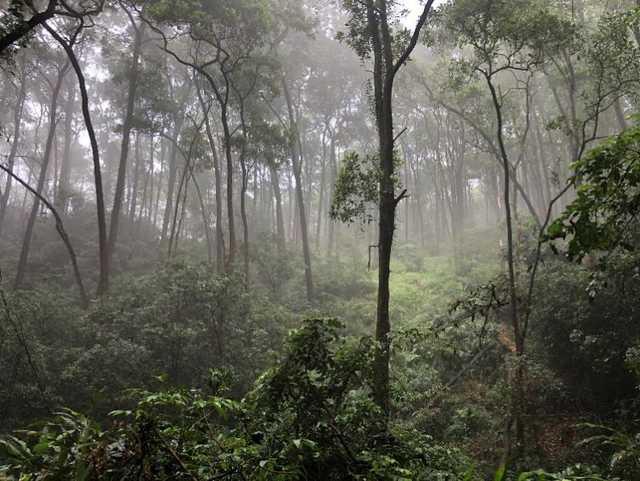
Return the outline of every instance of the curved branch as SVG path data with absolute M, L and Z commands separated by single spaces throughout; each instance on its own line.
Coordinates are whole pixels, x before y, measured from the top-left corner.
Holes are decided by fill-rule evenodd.
M 34 14 L 27 22 L 21 23 L 14 29 L 6 35 L 0 38 L 0 54 L 1 54 L 10 47 L 24 38 L 33 30 L 38 26 L 43 24 L 48 20 L 54 17 L 57 0 L 49 0 L 47 7 L 43 12 L 34 12 Z
M 71 261 L 75 279 L 81 299 L 82 307 L 87 309 L 89 302 L 78 265 L 77 258 L 69 237 L 64 227 L 62 219 L 53 205 L 44 197 L 7 167 L 0 163 L 0 169 L 19 183 L 47 207 L 54 217 L 56 222 L 56 229 L 60 236 L 68 252 Z
M 426 22 L 435 1 L 436 0 L 428 0 L 415 28 L 410 41 L 404 52 L 394 66 L 393 71 L 394 77 L 407 61 L 418 43 L 421 31 Z
M 82 110 L 84 121 L 90 141 L 92 153 L 94 172 L 94 180 L 96 195 L 97 216 L 99 233 L 99 248 L 100 278 L 98 286 L 98 295 L 104 294 L 108 290 L 109 282 L 106 220 L 103 187 L 99 150 L 96 136 L 91 117 L 89 106 L 89 102 L 85 78 L 77 58 L 73 49 L 73 43 L 67 42 L 61 35 L 44 21 L 43 25 L 50 35 L 59 43 L 66 53 L 76 74 L 81 95 L 82 101 Z M 78 35 L 79 31 L 84 28 L 84 24 L 82 20 L 76 32 L 72 38 L 74 42 Z

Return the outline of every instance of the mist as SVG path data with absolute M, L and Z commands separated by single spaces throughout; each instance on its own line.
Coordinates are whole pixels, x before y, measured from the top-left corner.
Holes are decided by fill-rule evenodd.
M 0 481 L 53 479 L 318 480 L 639 480 L 640 472 L 639 420 L 640 330 L 638 231 L 639 185 L 640 3 L 634 1 L 468 0 L 179 0 L 6 1 L 0 2 Z

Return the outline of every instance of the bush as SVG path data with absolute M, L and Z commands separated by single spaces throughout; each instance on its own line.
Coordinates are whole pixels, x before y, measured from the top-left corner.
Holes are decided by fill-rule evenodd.
M 206 384 L 208 368 L 234 369 L 234 394 L 239 396 L 246 392 L 255 378 L 275 357 L 290 321 L 290 314 L 258 296 L 249 296 L 240 278 L 216 275 L 204 264 L 173 263 L 145 276 L 130 276 L 117 279 L 109 296 L 93 304 L 88 312 L 82 313 L 70 299 L 51 290 L 24 291 L 13 294 L 7 299 L 9 310 L 0 311 L 0 403 L 7 408 L 0 421 L 0 430 L 47 416 L 56 406 L 65 405 L 101 416 L 109 411 L 125 390 L 133 386 L 150 388 L 156 376 L 165 375 L 173 386 L 201 386 Z
M 332 480 L 445 481 L 476 480 L 469 462 L 457 450 L 435 445 L 425 436 L 414 431 L 392 428 L 389 433 L 380 426 L 381 414 L 371 398 L 370 378 L 373 343 L 369 338 L 355 339 L 338 336 L 339 324 L 330 320 L 312 320 L 290 335 L 286 353 L 280 362 L 261 376 L 248 396 L 240 402 L 224 396 L 225 377 L 213 372 L 207 389 L 170 389 L 159 392 L 137 391 L 138 402 L 133 410 L 112 412 L 115 423 L 104 431 L 81 415 L 68 411 L 62 413 L 42 429 L 4 440 L 0 445 L 0 461 L 6 474 L 23 479 L 121 480 L 148 479 L 158 480 L 181 479 L 198 480 L 224 478 L 231 480 L 264 481 Z

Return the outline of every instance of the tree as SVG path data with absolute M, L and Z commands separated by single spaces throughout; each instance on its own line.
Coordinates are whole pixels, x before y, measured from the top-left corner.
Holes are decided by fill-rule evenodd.
M 69 63 L 67 60 L 61 67 L 57 66 L 56 78 L 55 82 L 51 82 L 44 73 L 44 79 L 48 84 L 51 91 L 51 102 L 49 108 L 49 123 L 46 143 L 37 183 L 36 194 L 28 219 L 22 244 L 20 256 L 16 272 L 16 277 L 14 283 L 14 288 L 17 289 L 22 287 L 24 281 L 31 244 L 33 237 L 33 232 L 40 206 L 41 199 L 47 177 L 52 154 L 58 121 L 58 102 L 59 94 L 63 84 L 65 76 L 69 69 Z
M 131 133 L 133 126 L 140 69 L 139 65 L 144 33 L 145 24 L 141 21 L 137 23 L 128 7 L 122 2 L 118 3 L 127 16 L 134 32 L 131 65 L 128 71 L 128 84 L 126 106 L 122 127 L 122 139 L 113 206 L 110 222 L 110 227 L 107 250 L 107 268 L 110 272 L 117 244 L 121 212 L 123 204 Z
M 408 43 L 400 47 L 395 44 L 391 26 L 392 5 L 385 0 L 366 0 L 365 2 L 345 0 L 344 6 L 350 14 L 349 29 L 347 39 L 362 59 L 373 59 L 373 99 L 378 137 L 378 152 L 381 176 L 380 181 L 378 250 L 379 264 L 378 295 L 376 321 L 376 337 L 379 347 L 375 363 L 375 400 L 387 417 L 390 410 L 389 383 L 389 374 L 391 321 L 389 313 L 390 295 L 389 289 L 390 267 L 396 217 L 396 209 L 400 201 L 405 197 L 406 191 L 396 197 L 394 180 L 395 174 L 395 140 L 393 117 L 393 89 L 396 76 L 408 60 L 418 43 L 422 29 L 430 14 L 434 1 L 428 0 Z M 399 57 L 393 54 L 399 49 Z
M 37 27 L 43 26 L 50 20 L 57 16 L 79 19 L 96 15 L 102 11 L 105 0 L 91 0 L 87 2 L 81 2 L 80 8 L 75 8 L 67 2 L 58 0 L 47 0 L 44 9 L 37 9 L 32 0 L 10 0 L 7 12 L 0 19 L 0 55 L 5 55 L 13 49 L 24 44 Z M 28 19 L 24 18 L 30 14 Z
M 282 89 L 284 93 L 286 103 L 289 122 L 288 126 L 289 130 L 289 143 L 290 147 L 293 173 L 295 181 L 296 202 L 300 219 L 300 226 L 302 239 L 307 299 L 310 303 L 313 300 L 314 292 L 311 259 L 311 254 L 308 230 L 307 214 L 304 202 L 303 186 L 302 181 L 302 161 L 300 149 L 301 142 L 298 124 L 294 111 L 292 98 L 287 83 L 287 79 L 283 75 L 282 82 Z
M 22 120 L 27 91 L 26 93 L 28 79 L 26 62 L 23 59 L 20 78 L 20 86 L 16 104 L 14 108 L 13 125 L 13 137 L 11 147 L 7 161 L 7 165 L 9 172 L 13 172 L 21 138 L 22 124 Z M 13 177 L 8 174 L 0 200 L 0 236 L 1 238 L 7 210 L 11 192 Z
M 68 39 L 66 39 L 50 25 L 43 23 L 45 29 L 64 50 L 76 75 L 81 95 L 82 114 L 89 139 L 91 148 L 93 165 L 93 173 L 96 202 L 98 233 L 99 280 L 96 294 L 101 295 L 107 292 L 109 285 L 109 271 L 106 218 L 102 177 L 102 168 L 100 162 L 100 153 L 89 106 L 89 98 L 84 74 L 74 50 L 74 46 L 85 27 L 85 19 L 81 16 L 77 21 L 77 26 Z
M 603 260 L 619 249 L 634 250 L 636 242 L 636 230 L 635 226 L 640 208 L 640 198 L 638 186 L 640 186 L 640 126 L 636 125 L 621 133 L 608 139 L 572 165 L 574 173 L 571 179 L 571 184 L 577 186 L 577 197 L 548 229 L 547 240 L 567 239 L 568 243 L 567 255 L 570 259 L 580 261 L 586 256 L 592 253 L 599 253 Z

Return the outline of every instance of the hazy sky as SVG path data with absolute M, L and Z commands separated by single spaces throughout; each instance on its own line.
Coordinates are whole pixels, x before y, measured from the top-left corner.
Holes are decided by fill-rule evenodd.
M 406 20 L 407 26 L 414 26 L 419 16 L 422 12 L 424 7 L 424 0 L 400 0 L 399 3 L 402 4 L 412 12 Z M 435 5 L 441 4 L 444 0 L 436 0 Z

